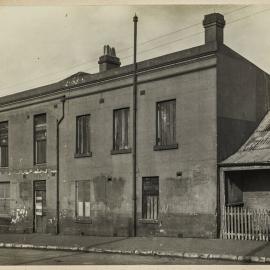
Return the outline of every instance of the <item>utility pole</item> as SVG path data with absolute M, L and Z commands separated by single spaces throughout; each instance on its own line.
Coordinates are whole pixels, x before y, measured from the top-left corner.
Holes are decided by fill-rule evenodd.
M 134 68 L 133 72 L 133 147 L 132 151 L 133 155 L 133 236 L 136 237 L 137 233 L 137 193 L 136 195 L 137 187 L 137 182 L 136 184 L 137 178 L 137 151 L 136 153 L 137 147 L 137 26 L 138 18 L 136 14 L 133 18 L 134 26 L 134 59 L 133 64 Z

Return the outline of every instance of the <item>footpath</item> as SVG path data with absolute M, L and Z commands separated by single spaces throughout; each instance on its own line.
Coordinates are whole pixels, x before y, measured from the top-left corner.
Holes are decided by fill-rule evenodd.
M 35 249 L 54 250 L 73 251 L 99 253 L 124 254 L 132 255 L 133 254 L 147 256 L 160 256 L 184 258 L 189 258 L 212 259 L 238 261 L 256 263 L 266 263 L 270 264 L 270 242 L 262 241 L 211 239 L 187 238 L 153 237 L 107 237 L 85 236 L 63 235 L 37 234 L 0 234 L 0 247 L 5 248 L 22 248 Z

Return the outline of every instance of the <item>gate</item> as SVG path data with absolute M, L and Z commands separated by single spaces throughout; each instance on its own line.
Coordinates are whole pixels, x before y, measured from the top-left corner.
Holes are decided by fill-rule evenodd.
M 224 206 L 222 213 L 222 220 L 221 235 L 223 239 L 253 240 L 259 240 L 268 241 L 270 238 L 270 211 L 265 209 L 250 209 L 238 206 Z

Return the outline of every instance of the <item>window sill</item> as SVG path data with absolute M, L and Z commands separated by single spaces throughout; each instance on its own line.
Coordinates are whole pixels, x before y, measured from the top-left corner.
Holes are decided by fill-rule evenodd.
M 81 158 L 92 157 L 92 152 L 84 154 L 79 154 L 75 153 L 74 156 L 74 158 Z
M 156 151 L 169 150 L 174 149 L 178 149 L 178 143 L 174 143 L 176 144 L 168 145 L 154 145 L 153 150 Z
M 46 168 L 47 167 L 47 163 L 37 163 L 39 164 L 35 163 L 34 166 L 40 168 Z
M 81 218 L 83 219 L 76 218 L 75 222 L 74 220 L 75 223 L 86 224 L 92 224 L 92 219 L 85 219 Z
M 11 215 L 7 214 L 0 214 L 0 219 L 11 219 Z
M 139 219 L 139 222 L 143 224 L 158 224 L 158 220 L 150 219 Z
M 114 150 L 111 150 L 111 155 L 122 154 L 131 153 L 132 152 L 131 148 L 127 148 L 129 149 Z
M 236 202 L 232 203 L 226 203 L 226 206 L 242 206 L 245 204 L 242 202 Z

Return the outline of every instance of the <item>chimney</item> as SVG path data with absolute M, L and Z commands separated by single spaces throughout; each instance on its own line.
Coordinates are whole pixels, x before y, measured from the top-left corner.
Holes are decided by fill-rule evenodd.
M 205 29 L 205 43 L 213 42 L 215 41 L 219 44 L 223 44 L 223 29 L 225 25 L 224 15 L 217 13 L 213 13 L 204 16 L 203 25 Z
M 117 56 L 116 58 L 116 53 L 114 48 L 109 46 L 110 45 L 104 45 L 104 54 L 100 57 L 98 62 L 99 66 L 99 71 L 101 72 L 109 70 L 115 68 L 120 67 L 121 63 L 120 64 L 120 60 Z

